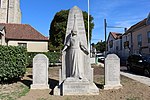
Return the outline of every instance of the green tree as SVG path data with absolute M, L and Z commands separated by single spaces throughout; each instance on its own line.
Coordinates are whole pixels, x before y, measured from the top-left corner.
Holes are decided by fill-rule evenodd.
M 68 18 L 69 10 L 61 10 L 61 11 L 56 13 L 51 23 L 49 33 L 50 38 L 48 39 L 50 40 L 49 45 L 49 50 L 51 51 L 55 51 L 53 50 L 57 51 L 62 49 L 64 42 L 66 31 L 67 26 L 67 22 Z M 88 34 L 88 13 L 84 11 L 83 10 L 83 15 L 85 26 L 86 34 Z M 91 40 L 92 30 L 94 27 L 94 23 L 92 22 L 93 20 L 93 18 L 90 14 L 90 38 Z
M 106 47 L 105 46 L 106 42 L 105 44 L 105 41 L 101 42 L 98 42 L 95 46 L 96 50 L 102 53 L 104 52 Z

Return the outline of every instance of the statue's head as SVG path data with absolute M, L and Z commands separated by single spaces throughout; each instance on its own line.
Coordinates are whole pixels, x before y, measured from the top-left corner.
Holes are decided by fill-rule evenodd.
M 71 32 L 73 35 L 77 35 L 77 31 L 75 30 L 71 30 Z

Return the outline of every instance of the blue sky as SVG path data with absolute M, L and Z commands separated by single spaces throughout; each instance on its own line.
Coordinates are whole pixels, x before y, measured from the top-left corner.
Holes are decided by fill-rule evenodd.
M 92 33 L 92 42 L 96 43 L 101 40 L 104 40 L 104 20 L 106 17 L 108 26 L 117 26 L 126 27 L 128 28 L 133 25 L 147 17 L 149 12 L 150 12 L 150 0 L 90 0 L 90 13 L 94 18 L 94 22 L 95 26 Z M 47 36 L 49 36 L 49 30 L 50 24 L 56 13 L 62 10 L 66 10 L 71 8 L 76 5 L 77 6 L 82 10 L 87 11 L 88 9 L 87 4 L 87 0 L 45 0 L 41 1 L 35 0 L 20 0 L 21 2 L 22 19 L 22 23 L 25 24 L 29 24 L 44 35 Z M 110 31 L 113 32 L 119 32 L 123 33 L 124 31 L 124 29 L 114 28 L 107 28 L 107 36 Z

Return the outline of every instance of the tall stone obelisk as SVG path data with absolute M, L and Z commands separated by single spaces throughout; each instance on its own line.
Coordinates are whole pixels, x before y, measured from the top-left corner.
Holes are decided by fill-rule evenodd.
M 66 50 L 66 52 L 63 52 L 62 57 L 62 67 L 59 71 L 59 86 L 54 89 L 54 95 L 97 95 L 99 94 L 99 90 L 93 82 L 93 68 L 91 68 L 90 61 L 90 57 L 86 54 L 83 52 L 81 52 L 82 58 L 81 58 L 83 62 L 78 65 L 77 67 L 81 67 L 82 63 L 83 65 L 83 67 L 84 77 L 82 78 L 81 79 L 70 76 L 70 71 L 69 66 L 70 68 L 73 66 L 68 65 L 68 63 L 70 59 L 68 59 L 70 54 L 70 52 Z M 71 33 L 74 27 L 74 24 L 76 20 L 76 24 L 77 36 L 79 37 L 83 47 L 86 49 L 87 49 L 87 41 L 85 29 L 83 17 L 82 10 L 76 6 L 74 6 L 71 10 L 70 8 L 68 19 L 66 33 L 65 41 L 64 45 L 72 36 L 72 34 Z

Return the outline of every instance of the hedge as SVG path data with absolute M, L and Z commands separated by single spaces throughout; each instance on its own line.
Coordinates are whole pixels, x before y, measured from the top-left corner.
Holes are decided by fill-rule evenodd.
M 22 77 L 25 73 L 27 64 L 27 52 L 26 48 L 19 46 L 0 46 L 0 82 L 7 81 Z
M 33 59 L 35 55 L 40 54 L 45 54 L 48 58 L 50 63 L 56 63 L 60 61 L 60 53 L 58 52 L 28 52 L 28 66 L 32 66 Z

